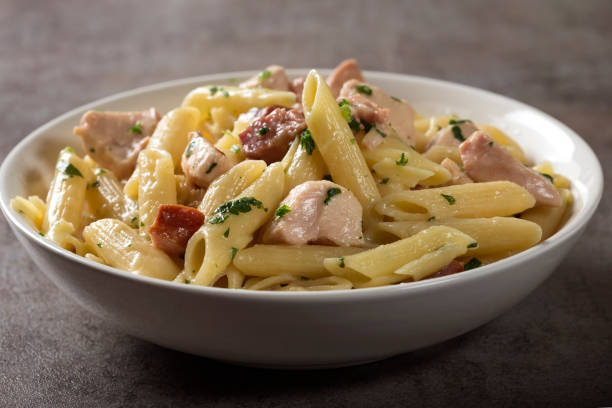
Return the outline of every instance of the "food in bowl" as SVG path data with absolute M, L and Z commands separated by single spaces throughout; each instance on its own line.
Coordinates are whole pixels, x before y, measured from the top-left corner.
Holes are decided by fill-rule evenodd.
M 153 108 L 140 112 L 86 112 L 73 132 L 81 138 L 84 156 L 69 146 L 61 151 L 46 199 L 16 197 L 10 204 L 42 235 L 66 249 L 90 259 L 128 272 L 186 284 L 257 290 L 304 291 L 360 288 L 416 281 L 461 272 L 508 257 L 541 242 L 558 230 L 573 203 L 568 179 L 554 172 L 549 162 L 532 167 L 519 145 L 497 128 L 454 116 L 423 117 L 414 111 L 408 101 L 366 82 L 354 59 L 341 63 L 325 80 L 315 69 L 305 77 L 289 80 L 282 67 L 272 66 L 237 86 L 215 84 L 194 88 L 179 106 L 162 116 Z

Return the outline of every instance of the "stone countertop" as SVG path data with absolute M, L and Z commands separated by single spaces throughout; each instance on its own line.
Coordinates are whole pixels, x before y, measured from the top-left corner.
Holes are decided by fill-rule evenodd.
M 608 160 L 612 158 L 612 4 L 608 1 L 425 1 L 296 2 L 284 1 L 58 1 L 2 0 L 0 10 L 0 159 L 26 134 L 69 109 L 116 92 L 161 81 L 208 73 L 261 68 L 272 62 L 290 67 L 332 67 L 346 57 L 356 57 L 363 68 L 428 76 L 477 86 L 521 100 L 557 117 L 583 136 L 598 154 L 608 181 L 612 176 Z M 555 273 L 524 301 L 485 326 L 444 343 L 373 364 L 336 370 L 284 372 L 235 367 L 168 350 L 123 334 L 71 301 L 38 271 L 14 237 L 5 220 L 0 217 L 0 406 L 103 406 L 307 407 L 312 406 L 597 406 L 612 405 L 612 205 L 607 191 L 584 236 Z

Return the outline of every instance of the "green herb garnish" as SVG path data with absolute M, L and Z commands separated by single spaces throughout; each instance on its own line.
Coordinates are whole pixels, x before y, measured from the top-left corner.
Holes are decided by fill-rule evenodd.
M 185 157 L 189 158 L 193 152 L 194 149 L 197 143 L 197 138 L 195 138 L 191 140 L 186 149 L 185 153 Z
M 327 196 L 324 201 L 324 204 L 327 205 L 332 197 L 341 193 L 341 190 L 338 188 L 334 187 L 327 190 Z
M 213 86 L 209 88 L 210 95 L 213 96 L 214 96 L 219 89 L 219 87 L 217 86 Z
M 479 259 L 475 258 L 471 258 L 469 261 L 464 264 L 464 271 L 465 271 L 476 268 L 482 265 L 482 263 Z
M 333 181 L 331 175 L 332 174 L 326 174 L 321 178 L 324 180 Z
M 550 174 L 542 173 L 538 173 L 545 177 L 549 179 L 551 183 L 554 183 L 554 179 Z
M 300 146 L 311 156 L 315 148 L 315 143 L 311 133 L 309 129 L 305 129 L 300 135 L 299 140 Z
M 403 101 L 399 98 L 392 96 L 390 96 L 392 100 L 396 101 L 397 102 L 403 103 Z
M 235 154 L 239 152 L 241 150 L 241 146 L 239 144 L 235 144 L 231 146 L 230 151 Z
M 79 171 L 77 167 L 76 167 L 68 161 L 63 159 L 58 162 L 57 167 L 56 167 L 58 171 L 62 172 L 68 176 L 70 178 L 75 177 L 73 176 L 83 177 L 82 173 Z
M 132 133 L 142 134 L 142 123 L 139 121 L 137 121 L 136 124 L 129 129 L 129 132 Z
M 402 166 L 406 166 L 408 163 L 408 157 L 406 157 L 404 152 L 402 152 L 401 155 L 400 160 L 395 162 L 397 165 Z
M 95 152 L 95 148 L 92 147 L 88 150 L 93 153 Z
M 457 119 L 459 120 L 453 119 L 451 118 L 449 121 L 449 125 L 452 124 L 457 125 L 467 123 L 472 123 L 472 121 L 468 119 Z
M 264 80 L 270 77 L 272 72 L 266 69 L 262 71 L 258 74 L 258 79 L 260 80 Z
M 223 235 L 227 238 L 228 237 L 230 232 L 230 228 L 228 227 L 224 233 Z
M 263 203 L 253 197 L 242 197 L 235 200 L 229 201 L 221 205 L 213 212 L 213 216 L 208 222 L 211 224 L 217 224 L 222 223 L 228 218 L 230 214 L 239 215 L 239 213 L 246 213 L 251 211 L 253 206 L 261 209 L 263 207 Z
M 311 279 L 305 276 L 301 276 L 300 279 L 305 281 Z
M 259 136 L 263 136 L 267 134 L 270 130 L 268 127 L 262 127 L 258 132 Z
M 383 178 L 380 182 L 380 184 L 387 184 L 389 181 L 389 177 L 387 177 Z
M 102 244 L 101 243 L 97 243 L 97 246 L 100 248 L 102 248 Z
M 368 86 L 364 84 L 365 85 L 355 85 L 354 88 L 359 92 L 363 94 L 370 95 L 372 94 L 372 89 Z
M 344 268 L 345 266 L 344 257 L 339 257 L 338 259 L 339 263 L 339 267 Z
M 282 206 L 278 208 L 275 212 L 275 217 L 274 221 L 276 222 L 291 211 L 291 208 L 288 206 L 284 204 Z
M 44 233 L 40 232 L 37 233 L 42 237 L 46 236 L 45 235 Z
M 476 248 L 478 247 L 478 243 L 477 242 L 473 242 L 468 245 L 467 246 L 468 249 L 472 248 Z
M 381 137 L 386 138 L 387 136 L 387 134 L 383 132 L 374 124 L 373 127 L 374 129 Z
M 92 188 L 96 188 L 99 187 L 100 183 L 99 184 L 99 180 L 95 180 L 91 185 Z
M 426 221 L 430 222 L 434 221 L 436 217 L 434 216 L 433 216 L 427 219 L 429 220 Z
M 205 174 L 210 174 L 213 169 L 217 166 L 217 162 L 213 162 L 210 166 L 206 171 Z
M 233 261 L 238 251 L 238 248 L 232 247 L 232 253 L 231 260 Z
M 451 195 L 447 195 L 442 193 L 441 195 L 450 205 L 454 205 L 456 201 L 456 199 Z
M 454 137 L 461 142 L 465 141 L 465 139 L 463 135 L 460 127 L 456 125 L 453 125 L 451 129 Z
M 494 141 L 489 141 L 488 144 L 489 147 L 492 147 L 494 143 L 492 142 Z

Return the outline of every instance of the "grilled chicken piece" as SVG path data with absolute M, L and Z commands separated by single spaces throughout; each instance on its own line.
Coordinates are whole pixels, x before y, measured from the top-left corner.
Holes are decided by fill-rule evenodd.
M 515 183 L 523 187 L 534 196 L 537 205 L 560 206 L 563 202 L 557 190 L 549 180 L 534 170 L 523 165 L 519 160 L 515 158 L 503 147 L 495 142 L 482 131 L 476 131 L 467 140 L 460 145 L 460 152 L 464 167 L 468 176 L 477 182 L 482 182 L 502 180 L 507 180 Z
M 362 73 L 355 59 L 349 59 L 340 63 L 328 77 L 326 81 L 334 97 L 338 97 L 339 93 L 345 82 L 352 79 L 360 81 L 364 80 Z
M 365 83 L 365 82 L 353 79 L 344 83 L 340 92 L 340 98 L 346 98 L 350 103 L 350 99 L 356 95 L 366 98 L 381 109 L 388 110 L 389 113 L 387 125 L 395 131 L 400 139 L 409 145 L 414 145 L 414 117 L 415 113 L 412 107 L 408 103 L 401 99 L 389 95 L 378 87 Z
M 188 241 L 193 234 L 203 225 L 205 217 L 201 212 L 193 208 L 176 204 L 163 204 L 159 206 L 157 216 L 149 231 L 153 245 L 173 258 L 177 258 L 184 254 Z
M 364 242 L 362 234 L 362 208 L 358 200 L 350 191 L 339 185 L 329 181 L 322 180 L 305 182 L 293 188 L 281 203 L 275 217 L 265 228 L 262 240 L 266 243 L 285 243 L 294 245 L 317 244 L 345 246 L 362 246 Z
M 229 170 L 232 166 L 232 162 L 225 155 L 198 132 L 191 132 L 189 135 L 189 142 L 182 156 L 181 164 L 187 183 L 203 188 L 207 187 L 219 176 Z
M 282 91 L 290 91 L 290 84 L 283 67 L 278 65 L 271 65 L 261 72 L 238 85 L 243 88 L 253 88 L 262 87 L 264 88 Z
M 301 112 L 295 109 L 289 109 L 282 107 L 273 107 L 271 108 L 266 108 L 259 113 L 253 121 L 239 136 L 243 145 L 242 149 L 245 155 L 249 159 L 255 159 L 264 160 L 269 164 L 276 162 L 281 160 L 289 148 L 290 143 L 306 128 L 306 124 L 304 116 Z
M 74 128 L 74 133 L 81 137 L 84 150 L 89 155 L 102 167 L 112 171 L 118 179 L 124 179 L 130 176 L 135 167 L 138 153 L 147 146 L 148 141 L 161 117 L 154 107 L 141 112 L 112 112 L 90 111 L 86 112 L 81 119 L 80 125 Z

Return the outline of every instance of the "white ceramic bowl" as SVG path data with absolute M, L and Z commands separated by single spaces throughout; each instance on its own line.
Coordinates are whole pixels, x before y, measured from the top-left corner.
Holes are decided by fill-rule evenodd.
M 14 195 L 45 194 L 59 149 L 67 145 L 77 148 L 81 145 L 71 130 L 85 110 L 139 110 L 154 106 L 164 112 L 180 104 L 185 94 L 197 85 L 249 77 L 251 71 L 185 79 L 142 88 L 109 97 L 71 111 L 41 127 L 22 140 L 5 159 L 0 170 L 0 188 L 1 208 L 12 229 L 35 263 L 54 283 L 87 309 L 116 324 L 127 333 L 166 347 L 233 363 L 283 368 L 312 368 L 349 365 L 381 359 L 446 340 L 486 323 L 521 300 L 551 274 L 580 235 L 594 212 L 602 194 L 603 178 L 599 162 L 587 144 L 571 130 L 553 118 L 525 104 L 485 91 L 461 85 L 418 77 L 367 71 L 366 79 L 399 97 L 404 97 L 423 114 L 455 114 L 500 127 L 516 139 L 535 162 L 550 160 L 557 171 L 571 178 L 575 204 L 572 216 L 563 228 L 548 240 L 520 254 L 493 264 L 455 275 L 415 283 L 349 291 L 317 292 L 254 292 L 182 285 L 130 274 L 86 260 L 60 248 L 33 232 L 8 205 Z M 307 70 L 290 70 L 291 75 L 303 74 Z

